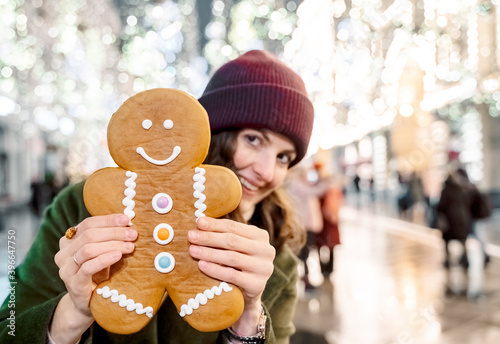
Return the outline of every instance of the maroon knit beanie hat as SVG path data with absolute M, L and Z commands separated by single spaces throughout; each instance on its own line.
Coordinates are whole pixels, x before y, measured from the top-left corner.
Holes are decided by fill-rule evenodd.
M 283 135 L 288 138 L 294 143 L 297 155 L 296 159 L 291 162 L 290 166 L 297 164 L 306 154 L 313 126 L 314 112 L 312 104 L 308 98 L 304 83 L 300 77 L 291 69 L 271 54 L 261 50 L 253 50 L 227 63 L 217 70 L 209 82 L 199 101 L 208 113 L 211 129 L 213 133 L 227 130 L 247 128 L 260 129 L 267 129 Z

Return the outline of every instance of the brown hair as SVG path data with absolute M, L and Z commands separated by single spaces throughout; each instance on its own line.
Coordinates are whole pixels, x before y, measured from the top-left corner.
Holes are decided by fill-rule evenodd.
M 282 186 L 275 190 L 258 204 L 256 205 L 254 213 L 248 223 L 264 229 L 268 231 L 272 245 L 278 250 L 286 243 L 297 254 L 305 242 L 305 230 L 298 220 L 287 194 Z M 212 134 L 211 142 L 209 152 L 205 160 L 207 164 L 224 166 L 235 171 L 233 156 L 236 145 L 236 139 L 240 130 L 234 130 Z M 240 222 L 245 222 L 240 212 L 237 209 L 224 217 Z

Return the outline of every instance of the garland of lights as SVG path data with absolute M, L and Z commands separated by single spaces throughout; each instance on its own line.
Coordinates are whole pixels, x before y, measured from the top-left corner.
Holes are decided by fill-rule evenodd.
M 396 97 L 403 60 L 414 53 L 419 56 L 420 67 L 424 72 L 425 106 L 430 112 L 443 107 L 432 100 L 440 97 L 440 92 L 455 85 L 472 84 L 471 91 L 458 87 L 457 94 L 466 94 L 477 103 L 489 103 L 491 116 L 498 116 L 500 107 L 499 79 L 495 77 L 480 77 L 477 70 L 480 60 L 492 54 L 498 55 L 499 45 L 485 46 L 479 31 L 478 21 L 491 16 L 500 24 L 498 1 L 461 0 L 457 2 L 426 0 L 417 4 L 408 0 L 396 0 L 384 8 L 382 0 L 345 1 L 341 0 L 268 1 L 260 0 L 212 0 L 212 18 L 204 33 L 209 40 L 199 56 L 196 0 L 162 1 L 158 2 L 121 0 L 112 3 L 95 0 L 30 1 L 18 0 L 12 1 L 0 0 L 0 106 L 0 116 L 8 116 L 26 138 L 43 136 L 48 143 L 66 147 L 69 153 L 69 174 L 76 180 L 109 162 L 102 149 L 106 144 L 104 132 L 109 117 L 124 100 L 136 92 L 155 87 L 172 87 L 184 90 L 198 97 L 207 81 L 210 71 L 249 49 L 267 49 L 282 57 L 302 75 L 316 108 L 315 146 L 325 148 L 347 144 L 377 130 L 389 127 L 401 111 Z M 491 40 L 498 42 L 500 27 L 497 23 L 496 36 Z M 481 86 L 475 89 L 470 80 Z

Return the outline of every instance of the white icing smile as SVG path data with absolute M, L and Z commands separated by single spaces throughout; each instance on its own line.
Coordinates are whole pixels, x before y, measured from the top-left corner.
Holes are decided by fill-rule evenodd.
M 259 188 L 252 184 L 244 178 L 240 176 L 239 178 L 242 185 L 251 191 L 255 191 Z
M 164 160 L 157 160 L 152 158 L 145 152 L 144 148 L 140 147 L 137 148 L 136 152 L 144 158 L 144 159 L 153 164 L 161 166 L 169 163 L 175 159 L 180 153 L 181 151 L 181 147 L 177 146 L 175 146 L 171 155 L 171 156 Z

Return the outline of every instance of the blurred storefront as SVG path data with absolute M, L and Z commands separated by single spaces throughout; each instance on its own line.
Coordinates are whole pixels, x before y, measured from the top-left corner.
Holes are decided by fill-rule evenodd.
M 500 17 L 497 1 L 304 1 L 298 11 L 299 19 L 296 32 L 309 30 L 303 44 L 295 47 L 292 55 L 302 57 L 303 64 L 318 66 L 310 84 L 312 88 L 317 112 L 316 140 L 310 149 L 333 150 L 339 164 L 348 175 L 358 175 L 367 180 L 372 180 L 376 189 L 389 189 L 394 186 L 397 175 L 409 176 L 415 172 L 422 180 L 428 197 L 437 197 L 449 170 L 458 165 L 465 167 L 474 183 L 497 198 L 500 190 L 500 174 L 496 173 L 500 149 L 498 137 L 500 98 L 498 72 Z M 324 17 L 328 17 L 331 30 L 324 35 L 318 23 Z M 314 58 L 316 51 L 321 51 L 320 58 Z M 304 14 L 315 11 L 314 16 Z M 332 81 L 320 83 L 320 79 Z

